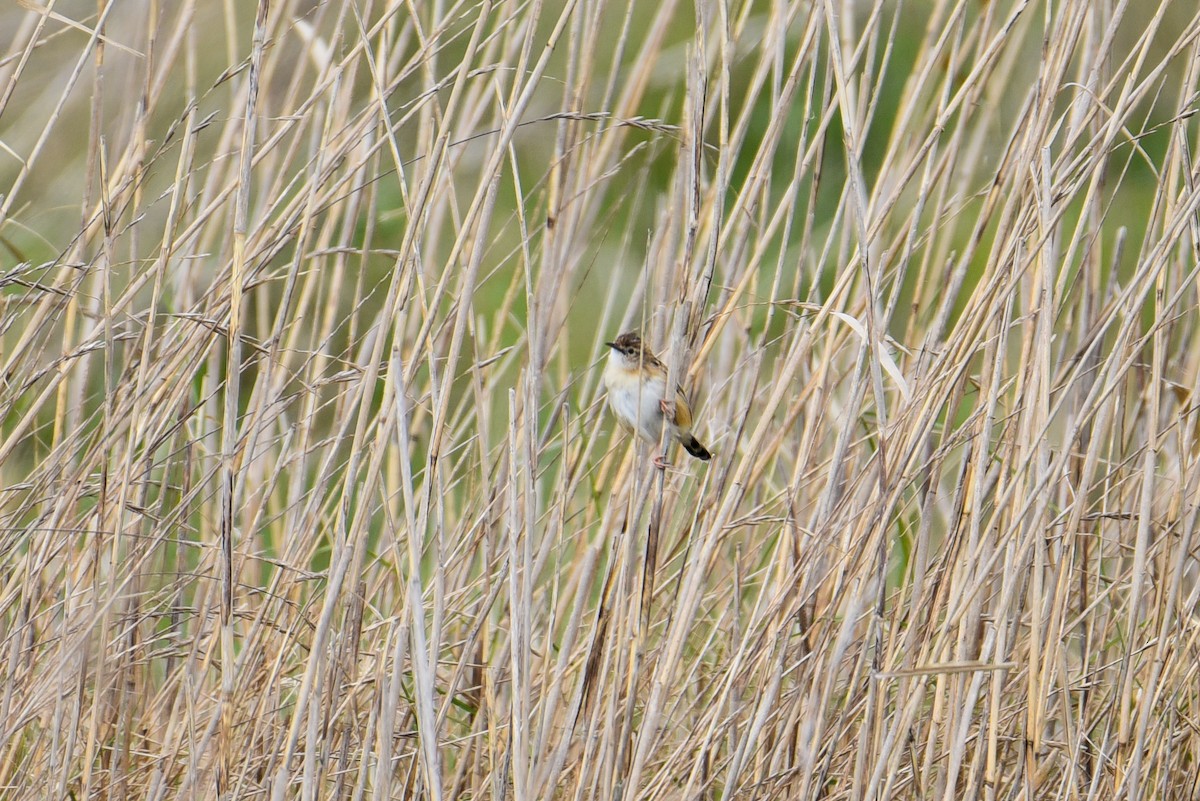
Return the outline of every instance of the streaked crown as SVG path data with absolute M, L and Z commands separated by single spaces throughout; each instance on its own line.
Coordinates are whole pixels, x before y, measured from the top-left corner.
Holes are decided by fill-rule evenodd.
M 639 364 L 648 367 L 661 367 L 662 363 L 654 355 L 641 339 L 639 333 L 630 331 L 622 334 L 613 341 L 604 343 L 617 353 L 624 357 L 627 366 L 631 368 Z
M 614 341 L 605 343 L 609 347 L 615 350 L 625 356 L 636 359 L 641 358 L 645 353 L 645 347 L 638 332 L 626 332 L 617 337 Z

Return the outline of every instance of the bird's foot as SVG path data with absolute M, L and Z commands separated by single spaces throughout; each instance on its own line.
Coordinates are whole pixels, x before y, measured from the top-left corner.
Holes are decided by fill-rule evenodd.
M 665 455 L 657 455 L 652 461 L 655 467 L 665 471 L 671 467 L 670 463 L 666 459 Z
M 659 403 L 660 408 L 665 417 L 671 420 L 674 420 L 675 414 L 675 407 L 674 402 L 663 398 Z

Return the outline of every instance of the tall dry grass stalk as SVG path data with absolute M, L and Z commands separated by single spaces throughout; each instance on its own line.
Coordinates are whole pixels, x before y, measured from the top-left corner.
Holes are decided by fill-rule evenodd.
M 1193 2 L 1097 0 L 703 0 L 491 0 L 38 2 L 0 9 L 0 791 L 2 798 L 527 799 L 1194 799 L 1200 791 L 1200 569 L 1197 551 L 1200 240 L 1200 11 Z M 657 475 L 599 403 L 601 341 L 640 327 L 689 391 L 715 460 Z

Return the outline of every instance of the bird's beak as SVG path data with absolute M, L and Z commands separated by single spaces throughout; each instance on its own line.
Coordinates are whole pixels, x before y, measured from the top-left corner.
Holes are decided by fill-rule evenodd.
M 609 347 L 613 349 L 614 349 L 618 348 L 615 342 L 605 342 L 604 344 Z

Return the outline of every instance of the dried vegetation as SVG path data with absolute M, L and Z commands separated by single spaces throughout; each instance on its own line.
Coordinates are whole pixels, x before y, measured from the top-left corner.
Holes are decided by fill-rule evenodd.
M 278 0 L 274 3 L 29 1 L 0 8 L 0 796 L 13 799 L 297 798 L 302 799 L 1194 799 L 1200 791 L 1200 564 L 1197 552 L 1200 181 L 1200 15 L 1194 2 L 1091 0 L 562 0 Z M 601 343 L 627 327 L 645 330 L 689 393 L 714 460 L 658 475 L 597 402 Z

